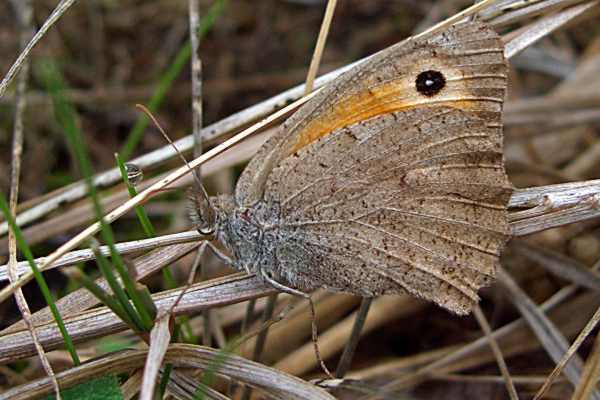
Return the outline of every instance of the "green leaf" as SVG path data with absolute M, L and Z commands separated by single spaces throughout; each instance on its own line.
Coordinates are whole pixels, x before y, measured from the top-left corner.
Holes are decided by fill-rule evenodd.
M 120 387 L 119 382 L 115 375 L 108 375 L 102 377 L 78 384 L 78 385 L 65 390 L 61 390 L 61 397 L 65 400 L 78 400 L 82 399 L 91 400 L 122 400 L 123 396 Z M 45 398 L 48 400 L 55 399 L 55 395 L 54 394 Z

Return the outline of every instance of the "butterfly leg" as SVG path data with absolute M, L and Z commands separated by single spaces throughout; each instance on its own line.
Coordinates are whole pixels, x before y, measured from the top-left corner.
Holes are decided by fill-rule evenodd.
M 371 296 L 363 298 L 352 329 L 351 335 L 336 369 L 335 378 L 343 378 L 350 366 L 364 324 L 373 299 Z M 323 370 L 331 377 L 331 374 L 325 365 L 320 355 L 317 342 L 316 314 L 313 302 L 309 294 L 300 291 L 296 289 L 290 288 L 274 280 L 269 272 L 261 269 L 260 274 L 268 283 L 280 291 L 308 299 L 311 308 L 312 322 L 313 342 L 315 346 L 315 352 Z
M 233 267 L 234 263 L 232 259 L 215 246 L 212 242 L 207 242 L 207 245 L 216 257 L 222 262 L 228 266 Z
M 318 335 L 316 321 L 316 313 L 314 303 L 310 295 L 296 289 L 290 288 L 274 280 L 270 272 L 260 268 L 259 272 L 263 279 L 275 288 L 283 292 L 304 298 L 308 300 L 310 306 L 311 316 L 312 339 L 316 356 L 323 371 L 332 379 L 335 379 L 326 366 L 320 354 L 318 343 Z
M 239 270 L 240 266 L 236 266 L 232 258 L 227 255 L 220 250 L 211 242 L 207 242 L 208 246 L 216 257 L 222 262 L 226 265 L 234 269 Z M 252 275 L 253 265 L 256 264 L 256 259 L 250 264 L 242 264 L 242 266 L 248 275 Z

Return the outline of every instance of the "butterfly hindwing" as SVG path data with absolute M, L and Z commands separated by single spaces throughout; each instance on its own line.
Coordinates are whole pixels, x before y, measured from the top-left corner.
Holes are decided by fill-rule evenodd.
M 312 277 L 325 278 L 317 286 L 367 295 L 407 291 L 435 302 L 458 313 L 465 313 L 477 298 L 476 292 L 493 278 L 500 253 L 508 237 L 506 206 L 511 190 L 504 171 L 502 156 L 491 137 L 496 133 L 472 113 L 447 107 L 430 107 L 375 118 L 341 129 L 303 149 L 296 156 L 285 159 L 270 175 L 265 193 L 267 203 L 278 203 L 283 217 L 279 229 L 296 230 L 299 244 L 323 256 L 318 272 L 296 270 L 311 268 L 306 265 L 290 266 L 294 274 L 309 273 Z M 342 276 L 360 275 L 340 282 Z

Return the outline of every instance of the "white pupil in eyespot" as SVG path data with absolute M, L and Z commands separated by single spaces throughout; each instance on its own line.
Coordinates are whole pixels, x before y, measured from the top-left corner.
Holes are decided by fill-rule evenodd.
M 434 81 L 430 79 L 428 79 L 425 81 L 425 85 L 428 86 L 432 86 L 434 83 Z

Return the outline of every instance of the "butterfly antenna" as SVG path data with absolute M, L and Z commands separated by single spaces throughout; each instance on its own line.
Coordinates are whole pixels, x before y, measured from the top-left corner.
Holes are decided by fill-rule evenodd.
M 153 115 L 144 105 L 140 104 L 136 104 L 137 109 L 138 108 L 148 116 L 167 142 L 171 145 L 185 165 L 189 168 L 192 173 L 196 185 L 208 207 L 207 208 L 214 214 L 214 209 L 211 203 L 207 192 L 206 191 L 196 170 L 191 167 L 184 156 L 166 133 L 155 117 Z M 214 221 L 211 221 L 211 226 L 208 231 L 204 231 L 200 230 L 200 233 L 204 235 L 209 235 L 214 233 Z

